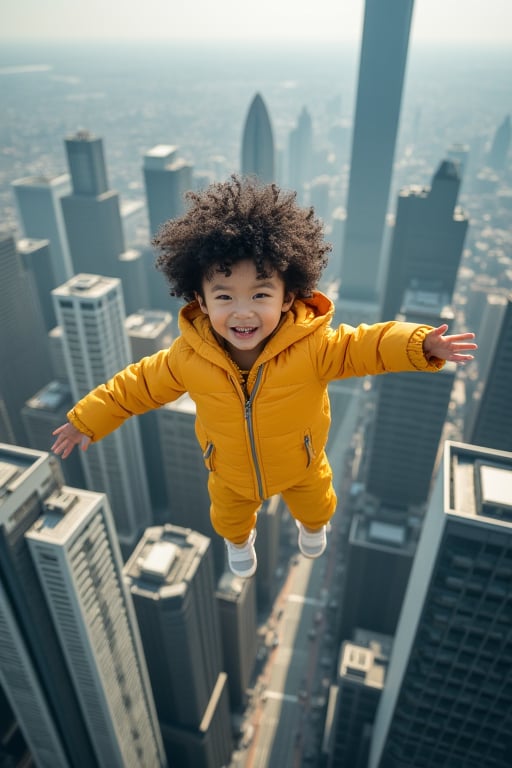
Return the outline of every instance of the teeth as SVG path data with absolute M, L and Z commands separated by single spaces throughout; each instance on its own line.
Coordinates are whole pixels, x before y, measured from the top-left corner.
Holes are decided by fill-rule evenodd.
M 254 330 L 254 328 L 245 328 L 235 327 L 234 329 L 237 333 L 248 334 L 253 332 Z

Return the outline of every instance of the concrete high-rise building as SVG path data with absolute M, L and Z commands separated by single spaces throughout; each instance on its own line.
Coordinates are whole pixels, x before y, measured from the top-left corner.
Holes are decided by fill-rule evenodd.
M 55 626 L 24 536 L 44 512 L 47 498 L 62 487 L 62 478 L 56 458 L 48 453 L 1 444 L 0 452 L 0 680 L 37 766 L 44 768 L 97 768 L 98 764 L 71 677 L 58 638 Z
M 134 602 L 165 747 L 170 764 L 214 768 L 228 764 L 232 749 L 227 678 L 222 669 L 222 651 L 218 612 L 214 596 L 214 574 L 210 543 L 207 537 L 191 530 L 172 525 L 148 528 L 125 565 L 124 576 Z
M 392 637 L 357 629 L 352 640 L 344 642 L 341 648 L 336 681 L 335 685 L 331 686 L 326 719 L 325 745 L 328 755 L 327 764 L 328 768 L 366 768 L 370 741 L 371 730 L 378 703 L 384 686 L 387 667 L 392 644 Z
M 271 183 L 275 181 L 275 170 L 274 141 L 270 118 L 267 108 L 260 94 L 256 93 L 250 106 L 246 118 L 243 131 L 241 157 L 241 172 L 243 176 L 255 176 L 263 183 Z
M 55 327 L 56 321 L 51 292 L 58 284 L 55 278 L 53 270 L 49 245 L 49 241 L 23 238 L 17 242 L 17 250 L 20 255 L 23 266 L 33 277 L 33 284 L 39 300 L 45 328 L 48 332 Z
M 490 766 L 508 768 L 510 761 L 510 739 L 509 716 L 512 700 L 509 678 L 512 659 L 512 613 L 510 609 L 510 580 L 512 560 L 512 453 L 490 450 L 466 444 L 446 442 L 443 462 L 424 522 L 393 646 L 385 685 L 376 714 L 368 768 L 387 768 L 392 765 L 414 768 L 453 768 L 457 766 Z
M 487 158 L 487 165 L 497 171 L 503 171 L 506 166 L 507 157 L 511 141 L 512 132 L 510 115 L 507 115 L 497 129 L 494 135 L 493 140 Z
M 434 175 L 431 187 L 408 187 L 399 192 L 397 212 L 388 265 L 386 271 L 381 308 L 381 319 L 385 321 L 394 318 L 401 310 L 405 292 L 412 287 L 419 286 L 424 290 L 447 294 L 450 302 L 453 293 L 468 227 L 468 216 L 456 205 L 460 184 L 460 177 L 456 165 L 450 161 L 443 161 Z
M 472 406 L 472 411 L 465 429 L 465 438 L 473 444 L 501 450 L 512 451 L 512 411 L 510 407 L 510 393 L 512 389 L 512 296 L 507 299 L 506 305 L 500 307 L 501 322 L 494 330 L 496 338 L 491 359 L 487 366 L 488 373 L 478 394 L 478 398 Z
M 154 521 L 163 521 L 169 519 L 169 507 L 166 486 L 166 474 L 168 470 L 164 463 L 160 442 L 158 424 L 158 416 L 156 411 L 150 411 L 138 417 L 142 443 L 144 460 L 153 514 Z M 169 347 L 173 341 L 172 328 L 172 315 L 168 312 L 153 310 L 141 310 L 126 317 L 125 326 L 131 346 L 132 355 L 131 359 L 135 362 L 162 349 Z
M 242 579 L 234 576 L 228 569 L 219 580 L 216 592 L 216 599 L 220 620 L 223 651 L 223 667 L 227 674 L 231 707 L 243 710 L 247 703 L 247 692 L 256 658 L 258 642 L 256 606 L 256 585 L 254 579 Z
M 52 376 L 46 331 L 32 276 L 23 266 L 21 256 L 17 253 L 14 239 L 9 231 L 0 229 L 0 397 L 4 402 L 15 439 L 18 444 L 26 444 L 26 435 L 21 415 L 21 411 L 26 401 L 34 391 L 48 383 Z
M 157 411 L 158 432 L 160 440 L 160 452 L 165 470 L 164 475 L 168 505 L 163 522 L 168 522 L 195 530 L 212 539 L 212 546 L 216 575 L 220 576 L 225 570 L 225 547 L 223 539 L 214 531 L 210 518 L 210 501 L 207 488 L 208 474 L 201 449 L 198 443 L 195 431 L 196 407 L 187 392 L 176 401 L 165 405 Z
M 68 173 L 56 176 L 50 177 L 28 177 L 15 180 L 12 185 L 23 234 L 26 238 L 48 240 L 50 244 L 50 253 L 53 274 L 56 281 L 52 288 L 73 277 L 74 269 L 70 254 L 61 203 L 61 198 L 71 193 L 71 181 Z
M 145 258 L 140 251 L 132 249 L 126 250 L 118 193 L 109 189 L 102 140 L 86 131 L 81 131 L 64 139 L 72 184 L 72 193 L 62 197 L 62 207 L 70 251 L 76 273 L 92 273 L 121 278 L 124 286 L 125 300 L 128 311 L 134 311 L 140 306 L 147 306 L 148 293 Z
M 383 235 L 392 175 L 394 157 L 414 0 L 403 0 L 399 2 L 383 3 L 379 0 L 366 0 L 353 133 L 342 271 L 340 293 L 343 299 L 371 302 L 378 301 L 380 261 Z
M 66 415 L 73 405 L 73 399 L 68 385 L 60 381 L 52 381 L 28 399 L 21 413 L 28 439 L 28 447 L 47 452 L 53 440 L 52 432 L 66 421 Z M 67 485 L 81 488 L 85 488 L 85 478 L 78 450 L 73 452 L 65 461 L 56 457 Z
M 68 377 L 65 358 L 63 336 L 61 326 L 56 326 L 48 333 L 48 344 L 51 363 L 54 379 L 64 384 L 68 385 Z
M 409 525 L 405 515 L 400 516 L 396 510 L 380 510 L 372 516 L 364 513 L 355 514 L 350 528 L 347 552 L 340 626 L 340 640 L 351 640 L 357 628 L 387 634 L 394 634 L 397 624 L 408 581 L 418 539 L 417 527 Z
M 278 494 L 263 502 L 258 513 L 257 528 L 258 532 L 255 545 L 258 562 L 258 567 L 256 573 L 257 604 L 259 610 L 268 609 L 272 604 L 276 596 L 278 588 L 278 582 L 276 578 L 276 572 L 279 565 L 279 551 L 282 515 L 283 515 L 284 503 Z
M 434 374 L 422 372 L 410 372 L 378 377 L 373 381 L 377 390 L 376 411 L 367 448 L 366 490 L 379 498 L 382 503 L 404 509 L 411 505 L 421 505 L 427 501 L 456 373 L 456 365 L 447 362 L 442 369 Z M 447 304 L 448 296 L 424 291 L 411 291 L 406 293 L 399 318 L 408 322 L 425 323 L 436 327 L 453 319 L 453 313 Z M 421 429 L 418 428 L 418 406 L 421 402 Z
M 150 232 L 150 238 L 154 237 L 162 225 L 168 220 L 182 215 L 185 210 L 184 194 L 193 188 L 192 166 L 179 156 L 177 145 L 156 145 L 145 154 L 143 167 Z
M 289 188 L 296 191 L 299 203 L 305 204 L 305 194 L 304 185 L 311 180 L 313 171 L 313 132 L 311 115 L 305 106 L 303 107 L 299 116 L 296 127 L 289 133 L 288 154 L 288 184 Z
M 62 328 L 66 363 L 72 395 L 75 402 L 96 386 L 106 381 L 131 362 L 131 352 L 125 326 L 125 314 L 120 279 L 82 273 L 53 291 L 55 306 L 59 324 Z M 84 452 L 80 452 L 88 488 L 106 493 L 113 511 L 118 535 L 123 546 L 132 547 L 144 527 L 153 522 L 138 422 L 132 417 L 122 427 Z
M 78 490 L 65 486 L 46 498 L 44 510 L 25 536 L 52 618 L 68 671 L 72 680 L 98 763 L 101 768 L 162 768 L 167 766 L 154 702 L 133 604 L 122 575 L 122 558 L 107 498 L 102 494 Z

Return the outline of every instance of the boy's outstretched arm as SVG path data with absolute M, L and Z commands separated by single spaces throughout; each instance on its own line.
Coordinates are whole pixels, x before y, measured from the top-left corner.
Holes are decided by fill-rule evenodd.
M 472 341 L 475 337 L 474 333 L 468 333 L 449 335 L 444 335 L 448 329 L 448 325 L 444 324 L 429 332 L 425 337 L 423 341 L 423 351 L 427 359 L 436 358 L 462 364 L 464 364 L 474 359 L 474 355 L 465 353 L 468 350 L 476 350 L 479 346 Z
M 67 422 L 54 430 L 52 434 L 58 436 L 51 448 L 54 453 L 65 459 L 70 455 L 75 445 L 80 445 L 83 451 L 87 450 L 91 440 L 72 425 L 71 423 Z

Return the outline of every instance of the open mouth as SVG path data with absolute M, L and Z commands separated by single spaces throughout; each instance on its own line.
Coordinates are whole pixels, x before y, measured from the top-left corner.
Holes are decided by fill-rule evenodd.
M 254 327 L 234 327 L 233 326 L 232 331 L 238 335 L 247 336 L 248 336 L 254 333 L 257 329 Z

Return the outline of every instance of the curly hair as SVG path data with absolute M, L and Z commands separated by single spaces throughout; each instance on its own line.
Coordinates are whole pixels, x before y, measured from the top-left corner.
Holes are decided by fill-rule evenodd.
M 217 270 L 229 277 L 233 264 L 251 258 L 261 278 L 276 272 L 283 278 L 286 290 L 302 298 L 309 296 L 318 283 L 322 272 L 327 263 L 327 255 L 331 248 L 330 244 L 324 241 L 322 223 L 315 215 L 313 208 L 301 208 L 296 202 L 296 192 L 284 192 L 275 184 L 262 185 L 254 178 L 242 178 L 234 175 L 227 181 L 213 184 L 199 193 L 190 191 L 185 195 L 190 204 L 185 214 L 164 224 L 151 242 L 160 252 L 155 264 L 166 276 L 171 287 L 171 294 L 192 301 L 197 293 L 202 294 L 202 279 L 210 279 Z

